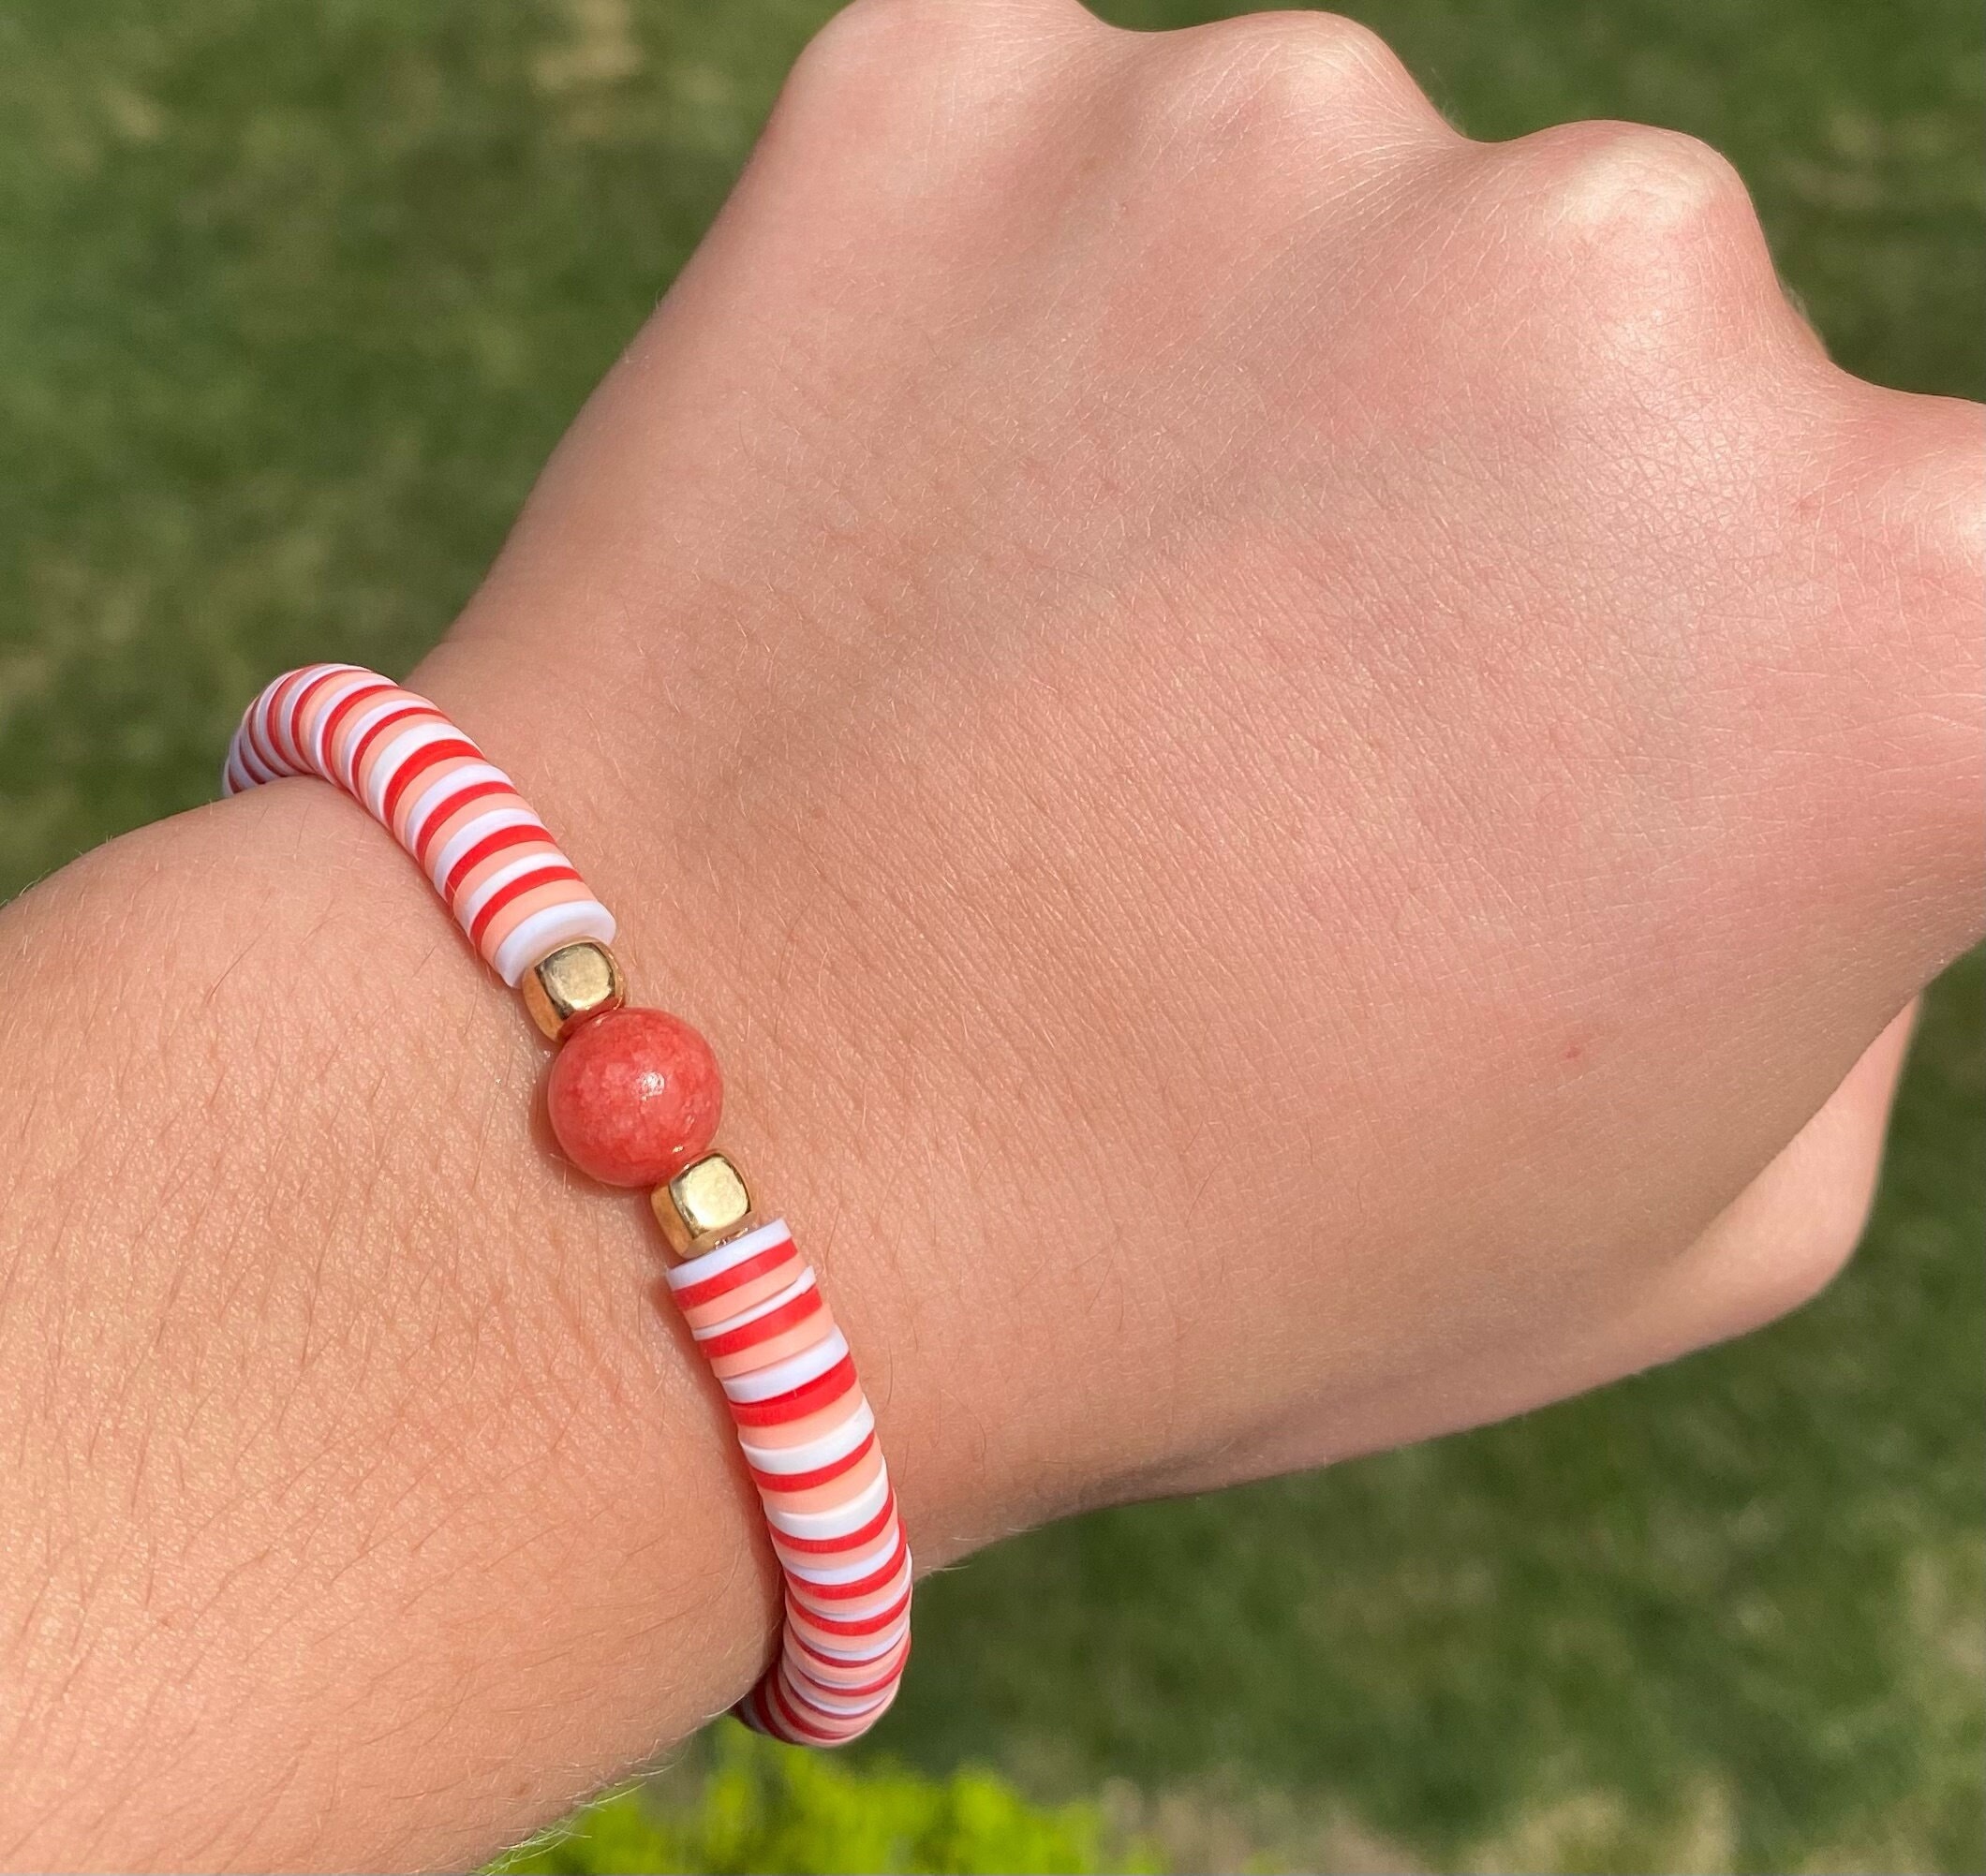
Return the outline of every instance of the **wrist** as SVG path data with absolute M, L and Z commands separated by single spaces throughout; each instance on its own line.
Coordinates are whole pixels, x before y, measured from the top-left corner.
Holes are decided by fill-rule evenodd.
M 1011 1026 L 982 1021 L 961 986 L 908 981 L 902 959 L 879 952 L 847 912 L 867 889 L 852 865 L 837 866 L 813 830 L 768 818 L 737 745 L 684 730 L 685 721 L 725 720 L 725 699 L 662 693 L 649 672 L 683 668 L 673 640 L 665 661 L 589 619 L 568 628 L 610 672 L 593 710 L 545 694 L 528 657 L 500 654 L 506 636 L 484 611 L 475 630 L 442 646 L 408 681 L 476 731 L 542 810 L 574 861 L 618 913 L 615 946 L 639 997 L 675 1012 L 711 1040 L 725 1066 L 724 1135 L 767 1204 L 790 1217 L 820 1271 L 873 1404 L 920 1568 L 937 1567 L 992 1539 L 1092 1499 L 1118 1461 L 1112 1423 L 1092 1417 L 1088 1446 L 1034 1411 L 1057 1368 L 1043 1322 L 1055 1308 L 1042 1280 L 1015 1281 L 1015 1228 L 1052 1230 L 1061 1165 L 1032 1180 L 1014 1160 L 976 1170 L 956 1129 L 989 1093 L 975 1043 Z M 556 1166 L 547 1205 L 597 1204 L 600 1191 L 572 1186 Z M 1034 1211 L 1023 1223 L 1001 1205 L 1015 1177 Z M 771 749 L 778 739 L 756 725 L 744 735 Z

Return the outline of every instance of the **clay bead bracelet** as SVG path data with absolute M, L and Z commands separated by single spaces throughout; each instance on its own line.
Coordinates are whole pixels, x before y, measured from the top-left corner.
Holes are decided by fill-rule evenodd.
M 623 974 L 610 949 L 616 924 L 506 776 L 431 702 L 359 666 L 319 663 L 284 674 L 263 689 L 236 731 L 223 776 L 228 795 L 282 777 L 317 776 L 356 798 L 415 860 L 487 966 L 522 997 L 537 1027 L 559 1047 L 548 1081 L 548 1109 L 560 1146 L 581 1170 L 608 1185 L 645 1188 L 672 1255 L 666 1281 L 695 1343 L 722 1388 L 783 1574 L 785 1620 L 778 1658 L 734 1711 L 754 1729 L 800 1744 L 837 1745 L 865 1733 L 894 1699 L 909 1651 L 912 1565 L 875 1427 L 848 1345 L 784 1220 L 761 1219 L 737 1163 L 715 1146 L 722 1082 L 708 1043 L 674 1015 L 626 1006 Z

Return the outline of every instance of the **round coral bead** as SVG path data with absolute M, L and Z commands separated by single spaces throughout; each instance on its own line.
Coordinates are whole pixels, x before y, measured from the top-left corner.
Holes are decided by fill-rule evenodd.
M 656 1010 L 622 1008 L 586 1022 L 565 1042 L 552 1068 L 547 1095 L 551 1124 L 564 1152 L 581 1170 L 605 1184 L 653 1188 L 668 1180 L 713 1144 L 721 1109 L 722 1080 L 710 1046 L 695 1030 L 673 1015 Z

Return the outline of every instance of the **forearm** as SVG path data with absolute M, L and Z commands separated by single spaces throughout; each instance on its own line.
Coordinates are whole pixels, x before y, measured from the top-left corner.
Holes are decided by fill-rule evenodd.
M 431 903 L 418 875 L 351 804 L 303 783 L 154 827 L 89 857 L 0 914 L 6 1205 L 0 1257 L 0 1431 L 8 1458 L 10 1523 L 0 1563 L 0 1857 L 30 1867 L 379 1867 L 473 1859 L 724 1705 L 752 1679 L 772 1636 L 773 1584 L 721 1413 L 658 1294 L 658 1248 L 643 1209 L 565 1174 L 534 1119 L 544 1050 Z M 660 960 L 637 930 L 629 961 L 656 983 Z

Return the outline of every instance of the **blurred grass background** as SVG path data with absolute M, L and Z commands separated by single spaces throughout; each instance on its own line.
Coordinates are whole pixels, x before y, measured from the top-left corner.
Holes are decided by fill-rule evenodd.
M 910 1688 L 854 1770 L 857 1799 L 692 1747 L 643 1802 L 698 1829 L 754 1806 L 894 1804 L 928 1825 L 1016 1799 L 1028 1853 L 912 1834 L 886 1852 L 734 1834 L 739 1855 L 858 1869 L 861 1858 L 1166 1856 L 1177 1868 L 1977 1870 L 1986 1865 L 1980 1768 L 1986 1739 L 1985 1067 L 1978 956 L 1935 991 L 1904 1095 L 1878 1217 L 1858 1264 L 1818 1305 L 1761 1337 L 1508 1426 L 1222 1498 L 1112 1512 L 1016 1541 L 928 1585 Z M 318 656 L 407 669 L 467 596 L 556 435 L 696 242 L 825 0 L 12 0 L 0 13 L 0 894 L 125 827 L 205 798 L 239 704 L 274 670 Z M 1637 116 L 1712 139 L 1746 172 L 1786 273 L 1843 362 L 1888 384 L 1979 396 L 1986 352 L 1979 9 L 1952 0 L 1371 0 L 1356 5 L 1472 134 L 1501 138 L 1570 116 Z M 1127 0 L 1104 9 L 1123 24 L 1172 25 L 1213 12 L 1182 0 Z M 626 1808 L 566 1857 L 630 1866 Z M 672 1854 L 717 1856 L 684 1823 Z

